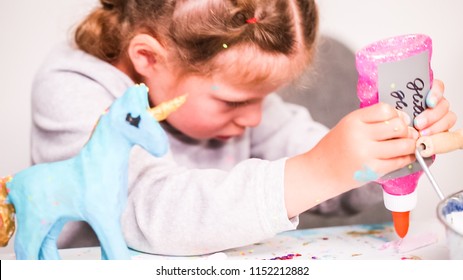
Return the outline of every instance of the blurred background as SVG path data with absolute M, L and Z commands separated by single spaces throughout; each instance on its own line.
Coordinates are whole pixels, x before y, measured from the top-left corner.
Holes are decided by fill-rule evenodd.
M 54 0 L 42 1 L 20 0 L 10 1 L 0 0 L 0 92 L 0 176 L 9 175 L 30 166 L 30 98 L 31 84 L 35 73 L 45 57 L 56 43 L 71 38 L 71 29 L 99 2 L 95 0 Z M 463 32 L 460 28 L 463 24 L 461 13 L 463 9 L 463 2 L 451 0 L 349 0 L 319 0 L 318 4 L 320 9 L 321 26 L 320 33 L 335 38 L 343 43 L 353 52 L 374 41 L 392 36 L 410 33 L 423 33 L 429 35 L 433 40 L 432 66 L 435 77 L 444 81 L 446 89 L 445 95 L 451 104 L 451 108 L 459 117 L 456 127 L 463 127 L 463 91 L 458 85 L 463 77 L 459 63 L 463 63 Z M 438 156 L 431 169 L 446 196 L 463 189 L 463 150 Z M 424 174 L 418 186 L 419 193 L 418 206 L 412 213 L 412 220 L 421 220 L 436 219 L 436 207 L 439 200 Z M 0 253 L 12 249 L 12 243 L 5 249 L 0 249 Z

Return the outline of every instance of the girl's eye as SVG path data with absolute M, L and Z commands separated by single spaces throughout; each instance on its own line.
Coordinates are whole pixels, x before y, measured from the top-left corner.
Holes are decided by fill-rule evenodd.
M 250 102 L 246 101 L 242 101 L 244 102 L 225 102 L 228 107 L 234 108 L 241 107 L 248 104 Z

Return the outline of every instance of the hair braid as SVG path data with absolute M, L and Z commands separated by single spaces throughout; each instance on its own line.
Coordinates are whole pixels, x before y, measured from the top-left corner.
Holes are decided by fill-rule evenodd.
M 78 27 L 75 34 L 75 40 L 79 48 L 105 61 L 112 62 L 118 59 L 125 50 L 131 38 L 136 34 L 142 32 L 150 34 L 169 50 L 172 59 L 182 68 L 191 72 L 200 71 L 221 52 L 225 51 L 224 44 L 228 47 L 252 46 L 268 54 L 291 56 L 301 46 L 309 50 L 313 48 L 318 21 L 316 8 L 314 0 L 161 0 L 100 0 L 101 6 L 93 11 Z M 295 14 L 293 7 L 297 7 L 299 13 Z M 252 19 L 251 23 L 246 21 Z
M 105 61 L 111 62 L 117 59 L 121 53 L 122 47 L 121 42 L 124 41 L 125 31 L 124 24 L 122 20 L 120 3 L 125 1 L 111 0 L 100 0 L 102 6 L 96 9 L 90 14 L 86 18 L 77 28 L 75 34 L 75 40 L 79 48 Z

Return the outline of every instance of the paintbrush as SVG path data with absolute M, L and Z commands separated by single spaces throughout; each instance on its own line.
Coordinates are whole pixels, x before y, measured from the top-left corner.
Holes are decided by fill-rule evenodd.
M 415 155 L 418 162 L 426 175 L 431 183 L 431 184 L 439 197 L 442 201 L 444 198 L 444 196 L 440 188 L 429 169 L 424 160 L 420 152 L 425 149 L 425 146 L 421 144 L 418 147 L 415 151 Z
M 417 142 L 422 149 L 419 153 L 424 157 L 428 157 L 435 154 L 440 154 L 450 152 L 459 149 L 463 149 L 463 128 L 453 132 L 444 132 L 436 134 L 429 136 L 424 136 L 419 138 Z

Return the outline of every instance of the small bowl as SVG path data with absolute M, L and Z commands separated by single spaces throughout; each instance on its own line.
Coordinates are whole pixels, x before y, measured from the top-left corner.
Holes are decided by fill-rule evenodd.
M 449 196 L 440 202 L 437 207 L 437 215 L 439 220 L 445 227 L 447 240 L 446 241 L 447 246 L 449 250 L 449 258 L 457 260 L 463 260 L 463 190 Z

